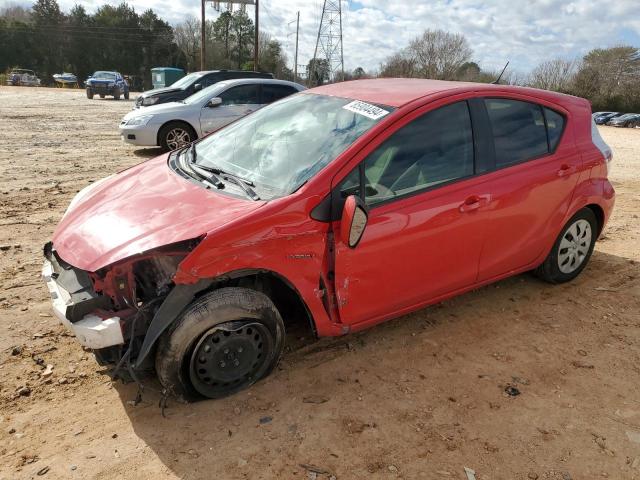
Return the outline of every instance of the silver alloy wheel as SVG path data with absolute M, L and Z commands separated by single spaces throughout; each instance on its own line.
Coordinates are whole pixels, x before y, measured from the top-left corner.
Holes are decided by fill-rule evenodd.
M 590 249 L 592 236 L 592 231 L 590 223 L 583 219 L 579 219 L 568 227 L 563 236 L 558 249 L 558 265 L 559 269 L 562 273 L 569 274 L 578 269 L 585 259 Z
M 191 142 L 190 134 L 185 129 L 178 127 L 172 129 L 167 133 L 166 140 L 167 147 L 171 150 L 175 150 L 186 146 Z

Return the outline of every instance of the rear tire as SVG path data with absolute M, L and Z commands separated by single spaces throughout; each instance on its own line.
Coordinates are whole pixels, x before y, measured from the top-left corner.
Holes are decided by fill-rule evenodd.
M 86 95 L 88 99 L 93 99 L 94 94 L 92 90 L 89 88 L 87 88 L 86 91 Z
M 268 375 L 277 365 L 284 346 L 284 326 L 281 316 L 272 301 L 263 293 L 245 288 L 229 287 L 207 293 L 192 303 L 161 337 L 156 355 L 156 372 L 161 383 L 168 392 L 183 401 L 194 401 L 205 398 L 221 398 L 232 394 L 249 386 Z
M 166 151 L 171 151 L 186 147 L 190 143 L 197 139 L 196 133 L 191 126 L 184 122 L 175 121 L 173 122 L 169 122 L 160 129 L 158 136 L 159 145 Z
M 555 284 L 569 282 L 578 276 L 586 266 L 592 254 L 599 230 L 598 220 L 592 210 L 588 208 L 584 208 L 578 212 L 566 223 L 546 259 L 534 272 L 539 277 L 547 282 Z

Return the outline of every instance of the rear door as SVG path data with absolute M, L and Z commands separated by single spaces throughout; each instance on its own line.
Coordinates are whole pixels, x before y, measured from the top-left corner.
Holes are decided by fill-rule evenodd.
M 335 250 L 335 293 L 342 322 L 352 325 L 374 323 L 473 284 L 476 280 L 490 197 L 489 193 L 479 183 L 474 171 L 474 145 L 471 119 L 467 102 L 463 100 L 442 106 L 434 110 L 424 108 L 410 115 L 408 120 L 370 153 L 333 190 L 333 218 L 338 218 L 346 197 L 354 193 L 363 197 L 370 209 L 368 223 L 357 248 L 351 249 L 337 240 Z M 332 223 L 336 238 L 340 238 L 340 223 L 337 219 Z
M 259 91 L 258 84 L 245 84 L 231 87 L 219 95 L 222 101 L 220 105 L 213 107 L 202 107 L 200 120 L 203 133 L 206 134 L 216 130 L 256 110 L 260 107 Z
M 568 112 L 556 106 L 552 108 L 527 100 L 511 98 L 484 98 L 475 104 L 484 111 L 495 151 L 495 161 L 490 172 L 483 176 L 493 199 L 490 219 L 480 260 L 479 281 L 487 280 L 528 266 L 541 255 L 558 232 L 566 215 L 580 171 L 581 158 L 576 150 Z

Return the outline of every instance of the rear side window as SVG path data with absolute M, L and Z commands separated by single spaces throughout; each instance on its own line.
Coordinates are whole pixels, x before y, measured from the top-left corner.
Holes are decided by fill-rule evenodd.
M 290 95 L 297 92 L 293 87 L 284 85 L 270 85 L 264 84 L 262 88 L 263 99 L 262 104 L 268 104 Z
M 485 103 L 493 132 L 495 147 L 496 167 L 499 168 L 522 162 L 548 153 L 549 149 L 544 117 L 541 106 L 528 102 L 504 99 L 486 99 Z
M 564 127 L 564 117 L 556 112 L 552 110 L 545 107 L 544 109 L 544 113 L 546 120 L 549 142 L 549 148 L 551 152 L 555 151 L 560 140 Z
M 246 85 L 241 85 L 233 87 L 227 90 L 220 95 L 223 105 L 253 104 L 259 104 L 258 95 L 258 85 L 254 84 L 248 84 Z

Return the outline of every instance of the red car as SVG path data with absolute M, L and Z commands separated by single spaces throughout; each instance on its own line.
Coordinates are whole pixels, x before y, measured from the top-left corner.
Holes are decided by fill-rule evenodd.
M 44 277 L 50 290 L 56 314 L 96 356 L 98 362 L 136 371 L 153 366 L 166 390 L 185 400 L 226 396 L 267 376 L 283 352 L 285 328 L 303 322 L 319 336 L 336 336 L 356 331 L 521 272 L 533 270 L 543 279 L 556 284 L 574 279 L 585 267 L 614 205 L 614 190 L 607 177 L 612 154 L 592 122 L 590 104 L 584 99 L 530 88 L 411 79 L 375 79 L 329 85 L 295 94 L 241 119 L 182 150 L 158 157 L 90 185 L 75 197 L 45 249 Z

